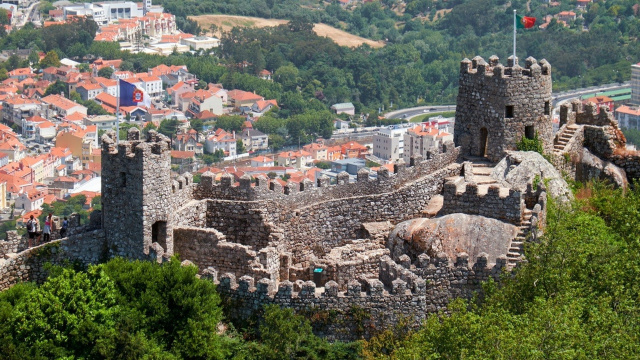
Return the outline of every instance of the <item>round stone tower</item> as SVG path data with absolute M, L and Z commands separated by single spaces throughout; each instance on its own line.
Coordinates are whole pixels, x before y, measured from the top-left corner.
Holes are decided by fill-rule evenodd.
M 471 60 L 465 58 L 461 63 L 455 122 L 454 139 L 456 146 L 461 146 L 463 155 L 485 157 L 492 161 L 499 161 L 508 150 L 516 150 L 516 145 L 523 137 L 533 138 L 537 135 L 544 145 L 545 151 L 551 151 L 553 144 L 553 136 L 551 116 L 552 86 L 550 64 L 545 60 L 538 62 L 532 57 L 525 59 L 525 68 L 519 67 L 517 58 L 509 57 L 507 67 L 501 65 L 497 56 L 489 57 L 489 64 L 481 57 L 477 56 Z

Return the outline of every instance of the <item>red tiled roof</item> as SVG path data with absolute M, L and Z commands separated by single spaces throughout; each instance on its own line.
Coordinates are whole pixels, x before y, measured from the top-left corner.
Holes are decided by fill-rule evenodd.
M 195 156 L 195 152 L 189 151 L 178 151 L 172 150 L 171 153 L 171 157 L 175 158 L 184 159 L 192 158 Z

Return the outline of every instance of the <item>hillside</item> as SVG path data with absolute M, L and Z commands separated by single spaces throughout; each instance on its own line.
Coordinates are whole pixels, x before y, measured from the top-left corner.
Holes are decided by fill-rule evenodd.
M 286 24 L 289 20 L 269 19 L 256 17 L 229 15 L 201 15 L 197 16 L 189 16 L 188 19 L 196 21 L 203 30 L 208 31 L 213 23 L 218 29 L 214 35 L 221 36 L 222 32 L 231 30 L 234 27 L 253 27 L 257 28 L 277 26 L 277 25 Z M 355 47 L 365 44 L 375 48 L 384 47 L 384 41 L 376 41 L 357 36 L 331 26 L 320 23 L 315 23 L 313 30 L 317 35 L 330 38 L 338 44 L 342 46 Z

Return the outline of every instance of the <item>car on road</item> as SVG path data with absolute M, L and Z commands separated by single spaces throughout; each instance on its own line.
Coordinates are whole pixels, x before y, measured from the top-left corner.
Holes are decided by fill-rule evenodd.
M 424 113 L 428 112 L 428 110 L 426 109 L 424 109 L 423 112 Z
M 438 110 L 435 108 L 431 108 L 428 110 L 433 111 Z

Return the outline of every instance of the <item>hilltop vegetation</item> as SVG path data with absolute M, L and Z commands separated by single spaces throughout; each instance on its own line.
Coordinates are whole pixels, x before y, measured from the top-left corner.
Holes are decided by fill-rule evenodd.
M 470 302 L 459 301 L 450 305 L 451 315 L 432 316 L 418 331 L 412 332 L 401 328 L 388 331 L 364 344 L 364 353 L 370 359 L 464 359 L 626 359 L 636 357 L 640 348 L 640 287 L 636 280 L 640 273 L 640 262 L 637 256 L 640 244 L 637 230 L 640 225 L 640 190 L 636 189 L 627 193 L 596 183 L 578 191 L 579 200 L 569 210 L 551 206 L 548 215 L 548 224 L 541 242 L 530 245 L 525 249 L 528 261 L 516 273 L 515 277 L 506 277 L 500 285 L 489 283 L 485 285 L 486 298 Z
M 31 284 L 20 284 L 0 294 L 0 343 L 3 359 L 230 359 L 281 359 L 285 358 L 350 359 L 357 358 L 358 344 L 330 344 L 312 334 L 309 323 L 289 310 L 281 310 L 276 307 L 267 308 L 260 325 L 241 335 L 224 323 L 221 303 L 213 283 L 196 278 L 196 267 L 181 267 L 179 260 L 174 260 L 162 266 L 151 262 L 129 262 L 116 258 L 107 263 L 79 271 L 68 268 L 56 268 L 45 283 L 37 287 Z
M 511 49 L 512 10 L 517 9 L 519 13 L 536 16 L 541 24 L 543 16 L 574 8 L 574 4 L 568 2 L 552 9 L 539 2 L 530 2 L 531 11 L 526 11 L 526 1 L 482 0 L 435 2 L 424 0 L 408 1 L 400 14 L 396 3 L 388 0 L 359 5 L 351 10 L 345 10 L 338 5 L 302 4 L 296 1 L 186 1 L 164 0 L 162 5 L 177 16 L 177 24 L 186 31 L 199 32 L 213 30 L 199 28 L 195 22 L 187 20 L 185 16 L 209 13 L 217 13 L 287 19 L 292 22 L 272 28 L 231 30 L 222 36 L 224 46 L 209 56 L 176 55 L 167 57 L 122 53 L 116 43 L 92 42 L 96 27 L 87 22 L 48 27 L 46 32 L 28 25 L 23 29 L 0 38 L 1 48 L 29 48 L 56 52 L 59 58 L 65 57 L 80 58 L 88 54 L 108 58 L 124 58 L 123 67 L 127 70 L 142 71 L 159 64 L 187 64 L 190 70 L 205 82 L 219 82 L 277 99 L 287 111 L 318 100 L 326 110 L 333 103 L 351 101 L 356 105 L 356 111 L 374 114 L 380 109 L 404 107 L 420 104 L 454 103 L 457 92 L 460 59 L 465 57 L 499 55 L 505 63 Z M 518 55 L 522 59 L 528 56 L 547 59 L 553 67 L 554 89 L 558 90 L 625 80 L 630 77 L 630 64 L 640 58 L 640 48 L 633 45 L 640 34 L 640 21 L 634 13 L 631 0 L 613 0 L 593 3 L 585 14 L 565 28 L 553 19 L 546 30 L 518 30 Z M 353 49 L 342 47 L 310 30 L 318 21 L 373 40 L 384 40 L 387 44 L 382 48 L 374 49 L 366 45 Z M 262 68 L 274 72 L 274 82 L 259 79 L 255 76 Z M 3 66 L 8 70 L 25 64 L 13 59 Z M 435 19 L 436 10 L 444 8 L 452 10 L 441 18 Z M 75 34 L 71 39 L 65 34 Z

